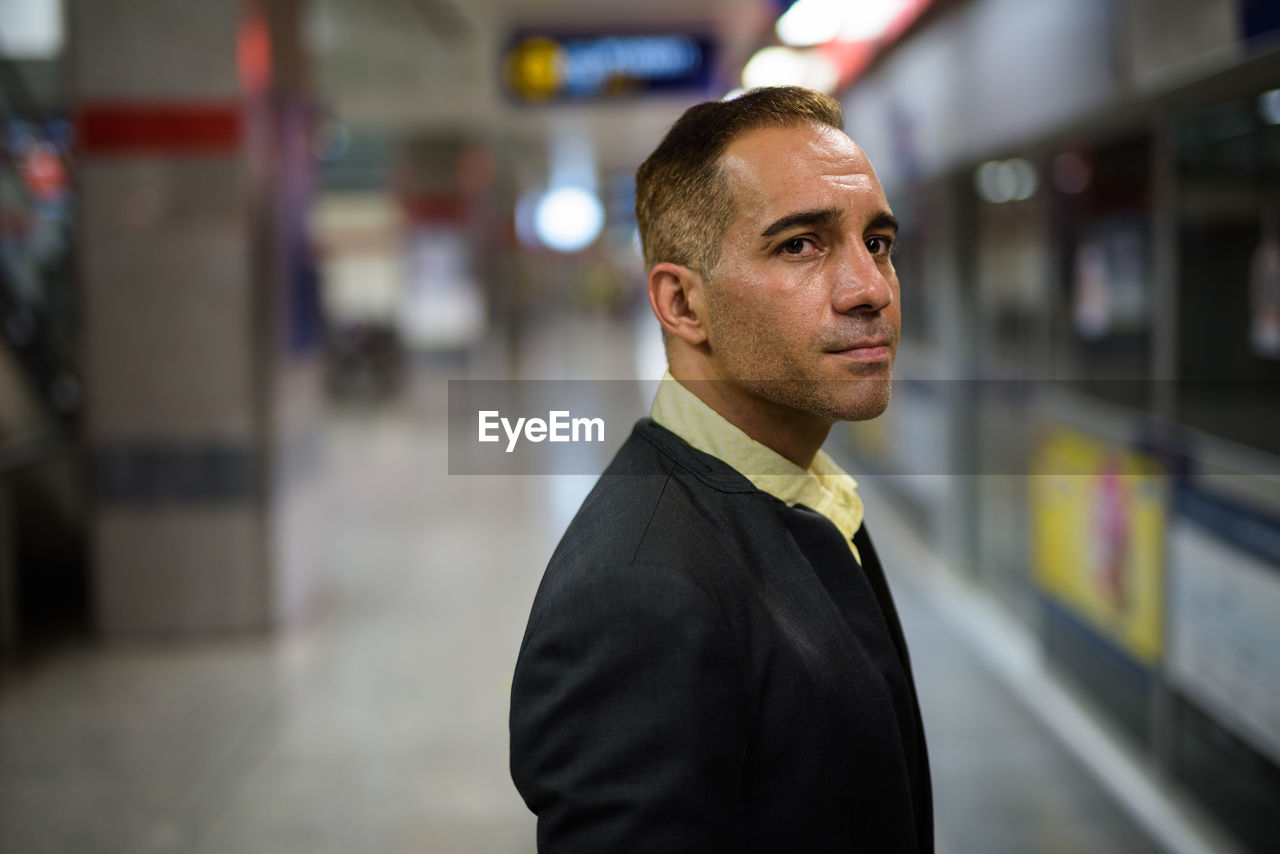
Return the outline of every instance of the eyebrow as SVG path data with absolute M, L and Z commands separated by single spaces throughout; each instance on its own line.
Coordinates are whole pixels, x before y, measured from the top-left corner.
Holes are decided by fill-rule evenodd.
M 867 226 L 867 231 L 876 230 L 891 230 L 896 236 L 900 228 L 899 220 L 892 214 L 887 211 L 879 211 L 871 220 Z
M 824 208 L 795 212 L 784 216 L 773 222 L 761 233 L 761 237 L 767 238 L 796 227 L 822 226 L 827 227 L 837 224 L 843 220 L 843 214 L 838 208 Z
M 844 220 L 844 212 L 837 208 L 822 208 L 791 213 L 780 218 L 772 223 L 761 233 L 761 237 L 768 238 L 790 229 L 798 227 L 828 227 L 837 225 Z M 868 230 L 887 229 L 897 233 L 899 229 L 899 222 L 895 216 L 886 211 L 880 211 L 875 214 L 867 225 Z

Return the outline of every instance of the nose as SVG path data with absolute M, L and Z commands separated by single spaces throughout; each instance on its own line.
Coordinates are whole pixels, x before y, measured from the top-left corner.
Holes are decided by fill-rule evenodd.
M 887 259 L 878 258 L 858 239 L 852 250 L 842 254 L 834 270 L 835 282 L 832 292 L 832 306 L 835 311 L 842 314 L 860 313 L 873 314 L 885 310 L 893 303 L 892 268 Z

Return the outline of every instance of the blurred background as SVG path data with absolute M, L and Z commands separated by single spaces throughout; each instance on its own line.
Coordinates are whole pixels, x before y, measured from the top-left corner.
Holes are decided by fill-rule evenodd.
M 664 365 L 635 236 L 633 171 L 686 106 L 746 87 L 797 82 L 834 93 L 904 225 L 898 263 L 905 317 L 893 405 L 881 420 L 834 429 L 828 448 L 859 480 L 911 643 L 931 747 L 940 852 L 1280 851 L 1280 94 L 1280 3 L 1254 0 L 277 0 L 0 0 L 0 849 L 9 852 L 533 852 L 534 823 L 506 775 L 508 685 L 528 611 L 546 559 L 592 477 L 450 474 L 447 421 L 450 380 L 656 380 Z

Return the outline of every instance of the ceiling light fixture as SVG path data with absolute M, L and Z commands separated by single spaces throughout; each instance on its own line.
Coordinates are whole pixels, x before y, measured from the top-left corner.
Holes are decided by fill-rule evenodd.
M 897 18 L 912 5 L 913 0 L 859 0 L 855 3 L 848 0 L 799 0 L 778 19 L 775 29 L 779 39 L 786 45 L 793 47 L 809 47 L 838 39 L 846 41 L 874 40 L 884 34 Z

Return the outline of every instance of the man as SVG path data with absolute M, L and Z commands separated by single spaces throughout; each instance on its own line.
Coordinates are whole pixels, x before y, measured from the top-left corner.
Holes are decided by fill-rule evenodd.
M 663 328 L 670 369 L 648 418 L 638 424 L 563 536 L 536 596 L 512 686 L 511 767 L 516 786 L 538 818 L 538 847 L 545 852 L 932 852 L 931 793 L 923 730 L 901 631 L 881 568 L 864 527 L 855 483 L 819 449 L 835 421 L 873 418 L 885 409 L 899 328 L 899 289 L 891 258 L 897 227 L 871 164 L 844 132 L 840 105 L 826 95 L 791 87 L 752 91 L 733 101 L 701 104 L 686 112 L 637 173 L 637 215 L 649 273 L 650 303 Z

